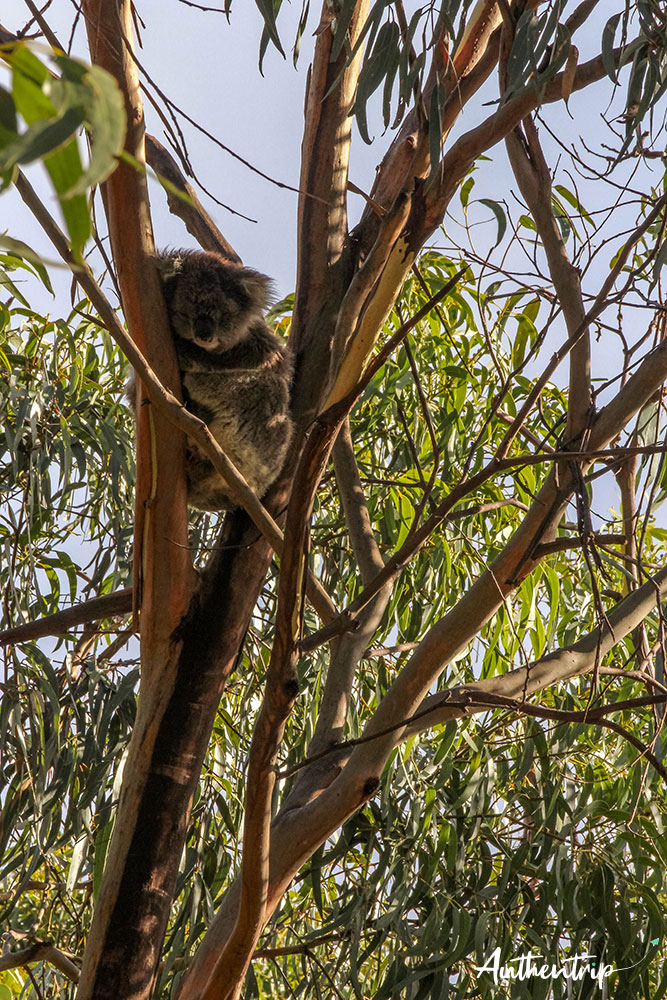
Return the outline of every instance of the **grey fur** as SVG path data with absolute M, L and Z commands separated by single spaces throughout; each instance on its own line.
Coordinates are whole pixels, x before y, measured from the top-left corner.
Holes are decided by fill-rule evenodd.
M 289 414 L 289 393 L 293 362 L 282 341 L 272 333 L 262 318 L 269 302 L 271 283 L 267 276 L 229 261 L 215 252 L 175 251 L 157 256 L 181 375 L 185 406 L 208 424 L 211 433 L 257 495 L 262 497 L 280 472 L 294 429 Z M 191 506 L 208 511 L 234 509 L 222 480 L 206 457 L 190 442 L 187 455 L 188 501 Z

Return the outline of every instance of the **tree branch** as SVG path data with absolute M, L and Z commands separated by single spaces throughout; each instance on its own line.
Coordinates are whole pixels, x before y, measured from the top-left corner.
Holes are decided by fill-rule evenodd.
M 558 73 L 547 85 L 541 94 L 538 89 L 539 80 L 533 83 L 480 124 L 460 137 L 443 157 L 438 167 L 425 187 L 423 204 L 415 204 L 414 217 L 410 220 L 408 248 L 419 248 L 441 222 L 451 199 L 462 180 L 478 156 L 502 140 L 537 107 L 563 99 L 564 73 Z M 570 92 L 579 91 L 604 78 L 606 71 L 602 55 L 578 66 Z M 617 67 L 631 46 L 614 49 L 614 62 Z
M 296 418 L 308 424 L 319 408 L 328 377 L 335 318 L 349 278 L 350 262 L 347 246 L 347 190 L 352 120 L 349 114 L 355 95 L 362 54 L 361 49 L 349 63 L 347 46 L 332 60 L 334 35 L 331 29 L 332 13 L 327 3 L 323 3 L 313 60 L 307 84 L 297 229 L 298 235 L 297 278 L 291 336 L 294 347 L 297 373 L 293 402 Z M 351 47 L 355 45 L 368 13 L 369 0 L 356 0 L 349 23 L 348 40 Z M 311 378 L 300 380 L 298 375 L 306 349 Z
M 123 901 L 123 882 L 131 868 L 132 846 L 141 818 L 142 797 L 149 777 L 159 726 L 177 682 L 180 642 L 174 638 L 191 602 L 195 581 L 188 543 L 184 435 L 160 407 L 137 406 L 137 475 L 135 499 L 134 596 L 139 615 L 142 675 L 136 724 L 132 734 L 122 795 L 84 957 L 78 1000 L 99 999 L 114 988 L 116 945 L 127 933 L 127 909 Z M 159 276 L 153 259 L 154 245 L 145 173 L 122 161 L 101 187 L 111 246 L 121 292 L 123 311 L 130 337 L 124 338 L 155 375 L 156 386 L 167 386 L 179 408 L 180 377 Z M 143 108 L 137 71 L 130 50 L 133 29 L 131 0 L 82 0 L 92 62 L 112 73 L 124 98 L 127 125 L 125 148 L 132 162 L 145 163 Z M 153 985 L 158 958 L 137 947 L 123 964 L 127 981 L 135 983 L 136 997 L 148 995 Z M 76 275 L 116 341 L 122 328 L 86 266 Z M 61 234 L 23 179 L 23 190 L 31 200 L 40 222 L 70 267 L 73 263 Z M 135 928 L 135 941 L 145 935 L 146 924 Z M 154 888 L 137 894 L 144 904 Z M 137 398 L 146 399 L 143 383 Z
M 241 262 L 239 257 L 229 242 L 218 228 L 200 201 L 194 189 L 184 178 L 175 160 L 164 146 L 154 136 L 146 135 L 146 156 L 148 164 L 153 168 L 160 182 L 166 180 L 171 187 L 164 186 L 170 212 L 181 219 L 190 233 L 204 250 L 219 253 L 230 260 Z M 180 198 L 173 189 L 185 196 Z
M 144 675 L 154 668 L 152 661 L 162 662 L 170 645 L 170 636 L 187 609 L 193 581 L 188 543 L 185 467 L 185 441 L 179 429 L 165 419 L 166 414 L 137 405 L 137 476 L 135 506 L 135 551 L 134 584 L 135 602 L 144 609 L 143 627 L 150 629 L 150 643 L 143 643 Z M 153 260 L 154 245 L 146 176 L 128 163 L 119 161 L 116 169 L 101 187 L 112 250 L 121 289 L 124 315 L 130 336 L 161 382 L 178 396 L 180 392 L 180 377 L 158 273 Z M 127 126 L 125 150 L 135 162 L 145 163 L 144 116 L 137 68 L 129 50 L 133 34 L 131 0 L 110 4 L 100 0 L 84 0 L 83 7 L 92 61 L 113 75 L 124 98 Z M 168 563 L 171 572 L 163 572 Z
M 132 588 L 124 588 L 113 593 L 99 596 L 79 603 L 71 607 L 54 613 L 45 617 L 0 631 L 0 645 L 7 645 L 30 641 L 47 636 L 62 634 L 77 626 L 102 619 L 131 614 L 132 610 Z
M 549 686 L 593 671 L 597 660 L 601 659 L 640 625 L 667 593 L 667 567 L 650 578 L 639 588 L 631 593 L 606 614 L 606 621 L 570 646 L 550 653 L 533 663 L 498 676 L 426 697 L 401 736 L 401 741 L 435 725 L 439 725 L 463 716 L 466 711 L 447 707 L 447 700 L 465 691 L 473 692 L 473 696 L 492 695 L 505 698 L 522 699 Z M 619 675 L 625 675 L 626 671 L 619 671 Z
M 53 944 L 46 942 L 38 942 L 18 951 L 5 953 L 0 956 L 0 972 L 15 968 L 25 967 L 35 962 L 47 962 L 55 967 L 73 982 L 78 982 L 80 977 L 80 969 L 65 953 L 56 948 Z
M 350 429 L 349 421 L 346 417 L 333 448 L 333 459 L 337 483 L 351 544 L 357 560 L 362 581 L 365 585 L 383 568 L 384 562 L 374 534 L 358 471 Z
M 265 693 L 253 734 L 248 758 L 239 905 L 233 930 L 214 966 L 200 1000 L 238 1000 L 245 975 L 265 923 L 269 878 L 271 807 L 276 779 L 276 761 L 286 722 L 299 689 L 297 666 L 299 655 L 298 643 L 301 633 L 307 551 L 314 490 L 308 490 L 309 484 L 319 479 L 318 464 L 320 450 L 308 447 L 319 436 L 317 427 L 308 442 L 296 473 L 287 513 L 279 583 L 274 639 L 267 673 Z
M 546 255 L 549 269 L 570 337 L 574 337 L 581 331 L 570 353 L 570 372 L 566 440 L 574 440 L 583 432 L 587 424 L 592 404 L 591 389 L 590 346 L 589 324 L 586 320 L 579 270 L 571 263 L 553 211 L 551 174 L 540 144 L 533 118 L 527 117 L 523 123 L 523 133 L 520 126 L 508 134 L 505 141 L 511 165 L 520 190 L 531 212 Z
M 535 547 L 535 555 L 540 557 L 557 552 L 577 548 L 581 548 L 584 543 L 581 537 L 559 537 L 549 542 L 540 544 Z M 624 535 L 609 533 L 595 533 L 590 540 L 594 544 L 623 544 L 624 540 Z

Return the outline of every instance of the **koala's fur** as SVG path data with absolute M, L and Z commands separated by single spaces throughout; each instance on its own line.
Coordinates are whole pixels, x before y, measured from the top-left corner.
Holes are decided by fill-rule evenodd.
M 294 427 L 289 416 L 289 394 L 293 362 L 282 341 L 271 333 L 263 317 L 269 302 L 271 283 L 267 276 L 232 262 L 216 253 L 180 250 L 158 254 L 158 262 L 181 376 L 185 406 L 208 424 L 211 433 L 257 495 L 262 497 L 280 472 Z M 187 454 L 188 503 L 205 511 L 232 509 L 234 505 L 226 493 L 223 482 L 208 460 L 190 442 Z

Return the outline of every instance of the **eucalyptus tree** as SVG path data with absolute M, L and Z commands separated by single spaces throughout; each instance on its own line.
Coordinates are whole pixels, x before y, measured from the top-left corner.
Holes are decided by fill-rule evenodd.
M 664 136 L 667 22 L 660 0 L 618 1 L 443 0 L 418 7 L 393 0 L 326 0 L 316 15 L 305 2 L 294 43 L 294 60 L 311 34 L 299 189 L 297 287 L 269 317 L 295 356 L 292 411 L 297 431 L 282 474 L 264 499 L 255 496 L 203 423 L 181 406 L 180 380 L 157 270 L 145 165 L 160 177 L 169 205 L 201 248 L 238 258 L 182 172 L 189 164 L 179 107 L 152 83 L 134 49 L 134 11 L 128 0 L 83 0 L 89 61 L 72 58 L 45 10 L 26 0 L 30 22 L 1 28 L 8 85 L 0 93 L 0 170 L 4 189 L 17 193 L 42 227 L 45 246 L 29 247 L 18 232 L 4 237 L 1 378 L 4 414 L 3 611 L 3 917 L 8 947 L 0 962 L 0 995 L 228 1000 L 241 996 L 478 997 L 664 996 L 665 869 L 664 652 L 665 531 L 656 513 L 666 493 L 663 386 L 667 372 L 662 266 L 667 256 Z M 238 508 L 224 518 L 187 512 L 184 459 L 188 439 L 214 462 Z M 20 278 L 29 272 L 49 289 L 54 251 L 71 270 L 76 293 L 71 311 L 56 320 L 31 307 Z M 347 176 L 357 146 L 370 140 L 373 121 L 385 125 L 384 149 L 371 190 L 361 191 Z M 259 55 L 285 44 L 280 0 L 256 0 L 264 21 Z M 56 219 L 23 172 L 41 160 L 60 207 Z M 181 164 L 144 127 L 143 94 L 156 106 Z M 123 390 L 129 360 L 141 383 L 135 438 Z M 348 204 L 350 191 L 364 200 L 357 217 Z M 226 3 L 230 32 L 241 11 Z

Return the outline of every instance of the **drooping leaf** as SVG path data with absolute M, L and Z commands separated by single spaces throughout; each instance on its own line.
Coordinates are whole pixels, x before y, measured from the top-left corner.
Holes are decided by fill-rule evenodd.
M 502 206 L 497 202 L 491 199 L 482 198 L 478 200 L 491 210 L 496 217 L 498 228 L 497 237 L 494 246 L 497 246 L 502 240 L 507 227 L 507 219 L 506 214 Z

